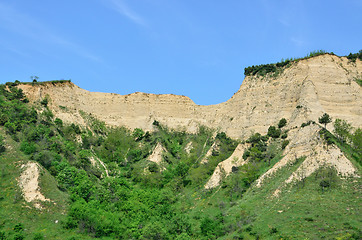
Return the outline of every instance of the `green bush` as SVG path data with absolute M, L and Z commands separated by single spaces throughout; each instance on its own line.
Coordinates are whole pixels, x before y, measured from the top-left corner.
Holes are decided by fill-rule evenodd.
M 287 122 L 288 121 L 284 118 L 283 118 L 279 121 L 278 126 L 280 128 L 281 128 L 285 126 L 286 126 Z
M 48 98 L 46 97 L 40 102 L 42 106 L 43 105 L 45 107 L 47 107 L 49 102 Z
M 280 129 L 275 127 L 276 126 L 270 126 L 268 129 L 268 134 L 267 132 L 268 136 L 269 136 L 273 138 L 279 138 L 281 134 L 281 130 Z
M 54 122 L 57 126 L 61 128 L 62 126 L 63 128 L 63 121 L 61 119 L 57 118 L 54 120 Z
M 282 143 L 282 147 L 281 145 L 282 149 L 285 149 L 288 144 L 289 144 L 289 140 L 284 140 Z
M 21 141 L 20 150 L 23 152 L 28 155 L 35 153 L 37 151 L 36 146 L 33 142 L 31 142 L 23 141 L 22 143 Z

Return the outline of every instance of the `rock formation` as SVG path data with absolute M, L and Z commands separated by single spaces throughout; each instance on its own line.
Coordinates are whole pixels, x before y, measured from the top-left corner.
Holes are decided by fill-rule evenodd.
M 139 92 L 127 95 L 121 95 L 110 93 L 97 93 L 86 91 L 71 83 L 35 85 L 19 85 L 31 101 L 38 101 L 47 96 L 50 98 L 50 107 L 54 112 L 56 117 L 60 118 L 67 122 L 73 122 L 84 125 L 86 124 L 78 112 L 83 111 L 92 115 L 110 125 L 117 126 L 125 126 L 132 129 L 139 128 L 146 130 L 153 130 L 152 122 L 156 120 L 169 127 L 178 130 L 185 130 L 189 132 L 196 132 L 200 124 L 226 132 L 231 138 L 246 138 L 253 132 L 265 133 L 270 125 L 274 125 L 282 118 L 286 118 L 290 126 L 298 126 L 308 120 L 316 120 L 326 111 L 333 119 L 340 118 L 346 120 L 355 127 L 362 127 L 362 94 L 361 87 L 353 80 L 362 76 L 362 63 L 358 58 L 355 63 L 349 62 L 347 58 L 326 54 L 295 62 L 276 77 L 269 75 L 264 77 L 258 76 L 247 76 L 239 89 L 232 98 L 221 104 L 205 106 L 197 105 L 188 97 L 169 94 L 162 95 L 148 94 Z

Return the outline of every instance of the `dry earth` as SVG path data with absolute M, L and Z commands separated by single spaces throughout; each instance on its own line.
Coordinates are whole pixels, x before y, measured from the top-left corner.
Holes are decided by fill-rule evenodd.
M 158 164 L 161 164 L 162 160 L 163 160 L 163 156 L 162 156 L 165 151 L 166 153 L 166 149 L 164 148 L 160 142 L 158 142 L 152 153 L 148 158 L 149 161 L 154 162 Z
M 202 159 L 200 163 L 203 164 L 204 164 L 208 163 L 209 159 L 207 159 L 211 156 L 212 156 L 213 151 L 218 151 L 220 146 L 219 145 L 219 144 L 216 140 L 209 149 L 205 155 Z
M 244 152 L 248 147 L 247 145 L 243 144 L 239 144 L 236 148 L 231 156 L 227 159 L 219 163 L 213 173 L 209 180 L 204 187 L 206 188 L 204 189 L 209 189 L 214 188 L 220 185 L 222 179 L 228 176 L 232 173 L 232 167 L 237 167 L 241 166 L 246 163 L 243 159 L 242 156 L 243 156 Z
M 39 209 L 41 209 L 41 204 L 40 206 L 39 201 L 50 201 L 50 199 L 45 198 L 40 191 L 39 182 L 39 171 L 41 167 L 40 167 L 38 163 L 34 162 L 28 162 L 28 163 L 21 166 L 23 170 L 19 178 L 19 185 L 22 191 L 23 195 L 24 198 L 26 202 L 33 202 L 34 206 Z

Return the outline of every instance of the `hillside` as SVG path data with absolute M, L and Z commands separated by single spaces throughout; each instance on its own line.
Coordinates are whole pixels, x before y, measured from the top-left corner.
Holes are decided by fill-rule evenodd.
M 199 106 L 184 96 L 136 93 L 123 96 L 109 93 L 93 93 L 82 89 L 68 81 L 21 83 L 17 82 L 0 85 L 0 239 L 188 239 L 362 239 L 361 205 L 362 141 L 362 89 L 361 85 L 362 61 L 327 54 L 283 63 L 275 72 L 247 75 L 240 88 L 229 101 L 215 105 Z M 249 67 L 249 73 L 262 67 Z

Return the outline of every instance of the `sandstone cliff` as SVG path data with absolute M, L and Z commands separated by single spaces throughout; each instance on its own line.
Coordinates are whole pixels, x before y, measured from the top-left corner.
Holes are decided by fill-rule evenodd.
M 169 94 L 161 95 L 138 93 L 123 95 L 108 93 L 97 93 L 86 91 L 71 83 L 36 85 L 19 85 L 31 101 L 38 101 L 49 95 L 50 105 L 56 116 L 68 122 L 86 124 L 78 112 L 82 111 L 87 112 L 110 125 L 153 130 L 152 124 L 155 119 L 171 128 L 195 132 L 200 124 L 225 132 L 233 138 L 243 138 L 249 136 L 253 132 L 265 133 L 270 125 L 274 125 L 283 117 L 287 119 L 290 127 L 297 126 L 308 120 L 316 121 L 325 111 L 334 119 L 338 118 L 345 119 L 355 127 L 362 127 L 362 88 L 353 79 L 362 77 L 362 62 L 357 59 L 356 63 L 349 62 L 347 58 L 326 54 L 296 62 L 277 77 L 270 76 L 262 77 L 253 76 L 245 78 L 239 90 L 226 102 L 215 105 L 205 106 L 197 105 L 188 97 Z

